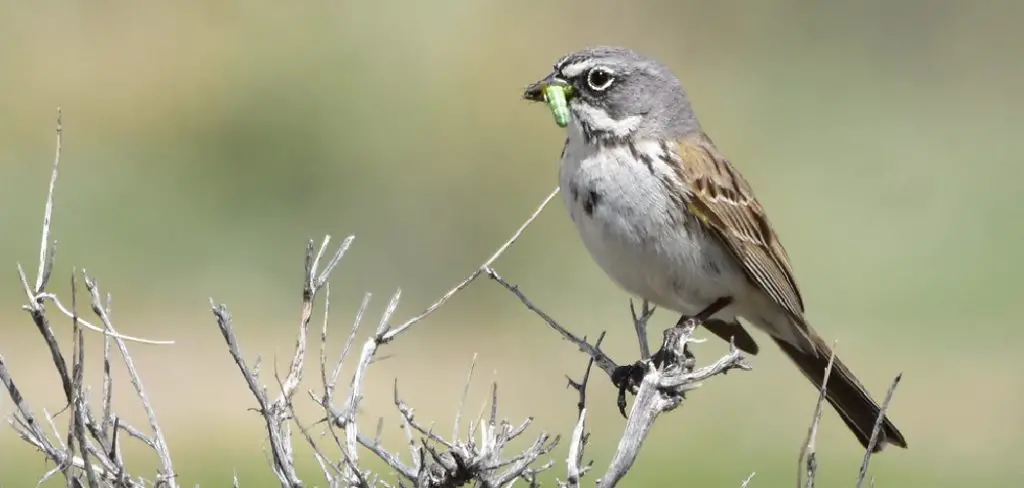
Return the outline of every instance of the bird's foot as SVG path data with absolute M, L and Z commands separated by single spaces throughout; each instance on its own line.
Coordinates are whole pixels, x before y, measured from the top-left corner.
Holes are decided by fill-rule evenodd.
M 639 360 L 632 364 L 617 367 L 612 374 L 612 383 L 618 388 L 617 406 L 624 418 L 628 418 L 625 410 L 627 403 L 626 392 L 636 394 L 645 376 L 652 368 L 659 369 L 669 364 L 679 363 L 685 367 L 692 369 L 695 359 L 692 353 L 685 346 L 682 351 L 682 359 L 668 350 L 659 350 L 647 360 Z
M 627 416 L 625 411 L 626 405 L 626 392 L 635 393 L 643 379 L 647 371 L 648 365 L 646 361 L 641 360 L 629 365 L 619 366 L 614 370 L 611 378 L 613 383 L 618 389 L 617 405 L 621 414 L 626 418 Z
M 690 330 L 706 322 L 714 315 L 733 302 L 731 297 L 722 297 L 710 304 L 694 316 L 681 316 L 675 326 L 665 331 L 666 336 L 661 349 L 651 355 L 649 359 L 637 361 L 631 365 L 619 366 L 613 371 L 612 382 L 618 389 L 617 405 L 623 417 L 628 417 L 625 411 L 626 405 L 626 392 L 636 393 L 650 368 L 660 369 L 666 366 L 677 365 L 685 369 L 692 369 L 695 362 L 694 356 L 686 345 L 689 334 L 686 329 Z

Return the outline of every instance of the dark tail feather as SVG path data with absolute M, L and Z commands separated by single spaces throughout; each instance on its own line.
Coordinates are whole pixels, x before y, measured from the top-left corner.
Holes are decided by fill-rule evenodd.
M 880 411 L 879 405 L 873 401 L 869 394 L 849 369 L 836 356 L 826 389 L 826 398 L 864 447 L 868 445 L 873 428 Z M 786 355 L 793 360 L 808 379 L 819 389 L 831 354 L 831 348 L 821 339 L 815 336 L 811 338 L 818 354 L 804 352 L 789 344 L 778 339 L 774 339 Z M 902 434 L 887 416 L 883 421 L 874 452 L 880 451 L 889 443 L 906 449 L 907 444 Z
M 756 342 L 737 320 L 727 321 L 715 318 L 703 321 L 703 325 L 706 329 L 727 342 L 732 341 L 735 346 L 740 350 L 749 354 L 754 355 L 758 354 L 759 348 Z

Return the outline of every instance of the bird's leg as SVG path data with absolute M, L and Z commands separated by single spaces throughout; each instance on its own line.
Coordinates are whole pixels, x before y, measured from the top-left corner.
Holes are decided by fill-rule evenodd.
M 612 382 L 618 389 L 617 405 L 621 414 L 625 417 L 626 397 L 626 391 L 633 392 L 640 384 L 649 367 L 661 367 L 668 361 L 677 360 L 677 356 L 670 351 L 660 349 L 651 356 L 649 362 L 646 358 L 629 365 L 620 366 L 612 373 Z M 732 303 L 733 297 L 727 296 L 716 300 L 693 316 L 682 315 L 674 327 L 678 328 L 695 327 L 703 323 Z M 692 364 L 694 356 L 684 344 L 682 350 L 684 360 Z
M 692 319 L 697 322 L 697 325 L 708 320 L 733 302 L 733 298 L 730 296 L 726 296 L 717 299 L 692 317 L 682 316 L 675 326 L 680 327 L 686 326 L 688 321 Z
M 621 413 L 625 417 L 626 391 L 632 391 L 638 386 L 646 371 L 645 361 L 650 358 L 650 349 L 647 334 L 647 324 L 656 309 L 645 299 L 642 304 L 639 315 L 632 300 L 630 300 L 630 310 L 640 349 L 641 359 L 633 364 L 618 367 L 613 373 L 612 382 L 618 389 L 618 397 L 617 404 Z
M 719 298 L 710 304 L 693 316 L 682 315 L 678 320 L 674 327 L 679 328 L 694 328 L 701 325 L 733 302 L 733 298 L 729 296 Z M 655 367 L 661 367 L 667 362 L 675 359 L 674 354 L 661 348 L 651 358 Z M 688 347 L 684 344 L 682 349 L 682 353 L 685 360 L 691 362 L 695 359 Z

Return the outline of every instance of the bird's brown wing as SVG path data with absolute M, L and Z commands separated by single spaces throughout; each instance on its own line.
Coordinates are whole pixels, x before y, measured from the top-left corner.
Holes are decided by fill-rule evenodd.
M 681 162 L 675 166 L 680 178 L 691 185 L 694 197 L 688 201 L 689 210 L 719 238 L 741 264 L 749 279 L 792 315 L 806 333 L 806 326 L 803 320 L 804 305 L 789 264 L 788 255 L 780 243 L 762 207 L 755 197 L 749 185 L 706 135 L 700 134 L 679 141 L 675 148 Z
M 699 134 L 680 141 L 675 148 L 681 163 L 675 165 L 679 177 L 693 187 L 693 197 L 686 201 L 690 211 L 724 244 L 741 264 L 749 279 L 789 313 L 793 323 L 806 337 L 809 350 L 778 337 L 772 338 L 818 389 L 824 380 L 824 372 L 833 353 L 827 343 L 810 328 L 803 318 L 804 306 L 792 273 L 787 255 L 747 182 L 717 149 L 706 135 Z M 881 409 L 849 368 L 836 356 L 825 397 L 866 448 Z M 906 448 L 907 443 L 903 435 L 889 419 L 885 418 L 880 426 L 878 451 L 887 443 Z

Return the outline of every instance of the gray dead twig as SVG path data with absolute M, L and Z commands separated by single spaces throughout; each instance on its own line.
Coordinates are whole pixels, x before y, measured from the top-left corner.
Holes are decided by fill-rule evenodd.
M 856 487 L 861 488 L 867 476 L 869 463 L 874 451 L 888 408 L 895 391 L 899 384 L 902 378 L 902 373 L 899 373 L 893 380 L 888 390 L 885 398 L 880 408 L 879 414 L 873 427 L 871 436 L 862 461 L 859 472 Z
M 797 478 L 797 488 L 811 488 L 815 486 L 817 468 L 816 449 L 816 440 L 819 426 L 823 412 L 823 407 L 826 397 L 827 386 L 835 359 L 836 342 L 832 343 L 832 351 L 823 378 L 822 384 L 819 389 L 819 393 L 806 439 L 798 459 Z M 807 476 L 805 485 L 803 479 L 805 467 Z
M 693 337 L 694 329 L 728 302 L 719 301 L 713 304 L 693 318 L 682 319 L 677 325 L 664 331 L 662 345 L 658 352 L 632 366 L 634 372 L 640 372 L 639 379 L 633 378 L 631 383 L 620 383 L 622 389 L 636 392 L 636 398 L 627 419 L 627 424 L 606 474 L 596 482 L 599 487 L 614 487 L 631 468 L 643 443 L 660 414 L 675 409 L 683 400 L 686 392 L 698 388 L 705 379 L 733 370 L 750 368 L 739 351 L 732 344 L 729 353 L 710 365 L 695 369 L 695 360 L 688 346 L 701 341 Z M 519 299 L 525 306 L 543 319 L 545 323 L 587 355 L 616 383 L 627 380 L 620 376 L 623 370 L 596 345 L 591 345 L 586 339 L 576 336 L 535 305 L 517 286 L 511 284 L 490 267 L 486 269 L 488 276 Z M 634 324 L 642 355 L 646 341 L 646 323 L 654 312 L 645 301 L 639 316 L 633 308 Z M 620 402 L 620 408 L 625 409 L 624 397 Z
M 360 445 L 384 461 L 403 478 L 417 486 L 434 487 L 454 486 L 473 479 L 484 486 L 504 486 L 518 477 L 536 475 L 544 467 L 532 467 L 534 462 L 553 448 L 558 439 L 550 440 L 548 434 L 542 432 L 530 447 L 510 457 L 504 457 L 507 444 L 521 435 L 530 421 L 514 428 L 507 420 L 498 420 L 496 384 L 492 400 L 492 414 L 489 421 L 479 421 L 470 427 L 468 438 L 460 439 L 459 428 L 464 400 L 460 402 L 452 438 L 445 439 L 416 422 L 411 408 L 399 398 L 396 383 L 395 404 L 400 412 L 412 456 L 410 465 L 380 445 L 380 423 L 373 438 L 361 433 L 357 420 L 368 371 L 380 349 L 420 322 L 480 276 L 516 241 L 556 194 L 556 189 L 511 237 L 475 271 L 422 312 L 395 327 L 390 326 L 391 319 L 398 306 L 402 291 L 397 291 L 387 305 L 377 326 L 361 346 L 347 394 L 339 406 L 335 404 L 335 386 L 345 359 L 354 342 L 370 297 L 365 296 L 340 356 L 330 369 L 326 349 L 329 327 L 329 275 L 352 239 L 347 239 L 325 268 L 319 270 L 319 264 L 328 249 L 329 237 L 316 249 L 311 241 L 307 246 L 304 289 L 298 337 L 288 376 L 279 383 L 282 392 L 273 402 L 258 379 L 258 367 L 249 365 L 243 358 L 229 313 L 224 305 L 211 305 L 219 328 L 237 365 L 256 399 L 270 438 L 273 469 L 283 487 L 303 486 L 295 471 L 288 424 L 294 420 L 293 394 L 300 381 L 308 341 L 307 328 L 320 287 L 327 290 L 323 324 L 320 331 L 320 370 L 321 394 L 309 392 L 310 396 L 325 412 L 324 424 L 341 455 L 341 461 L 332 461 L 305 426 L 300 426 L 304 439 L 314 450 L 316 458 L 329 483 L 350 486 L 372 486 L 384 482 L 360 469 Z
M 14 402 L 16 409 L 10 421 L 20 438 L 40 451 L 55 467 L 43 475 L 41 482 L 60 472 L 66 479 L 68 486 L 101 486 L 140 487 L 146 484 L 173 488 L 178 487 L 170 453 L 154 411 L 127 347 L 126 342 L 163 343 L 168 341 L 152 341 L 121 334 L 115 330 L 111 317 L 110 298 L 101 300 L 97 281 L 83 271 L 81 275 L 90 296 L 91 310 L 103 327 L 94 325 L 81 318 L 78 309 L 78 270 L 71 273 L 71 307 L 66 307 L 56 295 L 45 291 L 53 273 L 57 244 L 52 238 L 54 199 L 61 159 L 63 128 L 60 109 L 57 110 L 56 150 L 45 204 L 36 276 L 31 285 L 22 265 L 18 265 L 19 278 L 28 300 L 24 306 L 44 341 L 57 374 L 66 405 L 60 414 L 68 415 L 66 433 L 62 436 L 56 426 L 55 418 L 44 409 L 45 417 L 53 432 L 49 434 L 41 429 L 36 416 L 19 389 L 6 363 L 0 358 L 0 379 Z M 109 351 L 111 341 L 117 345 L 138 398 L 148 418 L 152 438 L 122 423 L 112 408 L 112 384 Z M 103 394 L 99 419 L 94 414 L 94 407 L 88 400 L 89 389 L 83 380 L 86 364 L 84 350 L 85 330 L 99 331 L 104 335 Z M 151 480 L 131 476 L 122 458 L 119 436 L 123 431 L 141 440 L 157 457 L 160 468 Z M 46 301 L 53 302 L 61 313 L 71 319 L 72 358 L 69 365 L 44 305 Z

